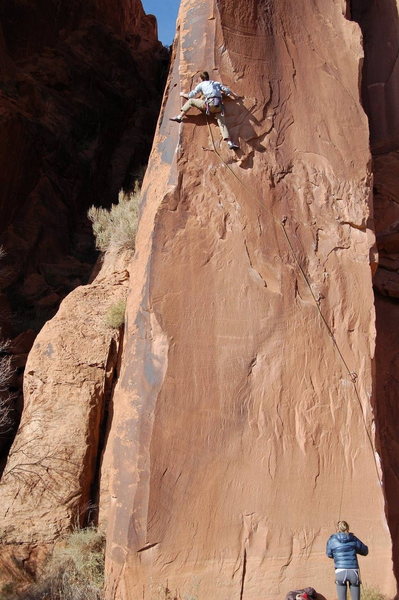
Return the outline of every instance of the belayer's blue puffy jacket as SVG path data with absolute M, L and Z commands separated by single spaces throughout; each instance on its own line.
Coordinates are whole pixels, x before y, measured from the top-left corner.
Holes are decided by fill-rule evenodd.
M 352 569 L 359 569 L 357 554 L 365 556 L 368 554 L 368 547 L 364 544 L 355 536 L 351 533 L 338 533 L 331 535 L 327 542 L 326 553 L 329 558 L 334 558 L 335 568 Z

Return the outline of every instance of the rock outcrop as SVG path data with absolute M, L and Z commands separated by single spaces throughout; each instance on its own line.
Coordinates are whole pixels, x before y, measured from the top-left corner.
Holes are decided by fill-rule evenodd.
M 197 598 L 278 599 L 291 589 L 312 585 L 325 596 L 335 595 L 333 567 L 325 556 L 325 543 L 338 518 L 348 519 L 354 530 L 372 549 L 372 556 L 361 561 L 363 581 L 393 596 L 392 547 L 384 510 L 384 494 L 374 440 L 373 361 L 375 349 L 375 319 L 371 264 L 375 271 L 371 166 L 367 118 L 361 106 L 359 82 L 363 57 L 359 25 L 349 20 L 351 8 L 342 0 L 222 0 L 182 0 L 172 67 L 144 188 L 143 206 L 127 310 L 129 316 L 111 434 L 114 462 L 109 535 L 107 545 L 107 599 Z M 180 107 L 179 91 L 192 87 L 196 73 L 205 68 L 242 97 L 236 102 L 226 101 L 226 121 L 241 148 L 235 157 L 220 140 L 215 124 L 194 113 L 181 126 L 167 121 Z
M 23 572 L 34 573 L 38 554 L 43 556 L 43 551 L 70 528 L 98 521 L 100 486 L 104 495 L 107 490 L 107 472 L 100 483 L 103 453 L 108 433 L 108 423 L 112 415 L 112 394 L 119 367 L 122 338 L 120 329 L 111 329 L 106 322 L 107 311 L 126 296 L 128 280 L 127 262 L 131 253 L 107 253 L 105 262 L 95 280 L 90 285 L 77 287 L 62 303 L 56 316 L 46 324 L 37 337 L 27 361 L 24 383 L 24 410 L 15 441 L 11 448 L 0 486 L 1 513 L 0 548 L 0 579 L 3 583 L 16 578 L 15 559 L 24 563 L 24 568 L 19 570 L 18 578 L 23 578 Z

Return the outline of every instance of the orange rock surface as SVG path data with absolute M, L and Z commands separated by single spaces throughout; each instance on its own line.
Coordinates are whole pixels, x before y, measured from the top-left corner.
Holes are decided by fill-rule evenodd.
M 162 598 L 281 599 L 289 590 L 311 585 L 326 597 L 335 597 L 333 565 L 325 556 L 325 544 L 339 517 L 349 521 L 354 532 L 370 547 L 370 557 L 361 559 L 362 579 L 392 597 L 395 589 L 391 542 L 384 511 L 384 493 L 374 440 L 372 363 L 375 350 L 375 317 L 370 264 L 375 256 L 371 201 L 371 177 L 367 119 L 360 102 L 359 74 L 363 56 L 359 26 L 348 19 L 346 1 L 182 0 L 174 58 L 144 188 L 142 212 L 128 304 L 128 325 L 111 435 L 114 467 L 107 551 L 107 599 L 128 600 Z M 237 101 L 226 101 L 226 120 L 241 149 L 233 155 L 220 140 L 216 124 L 193 111 L 181 126 L 168 120 L 180 107 L 179 93 L 193 87 L 196 73 L 205 69 L 242 97 Z

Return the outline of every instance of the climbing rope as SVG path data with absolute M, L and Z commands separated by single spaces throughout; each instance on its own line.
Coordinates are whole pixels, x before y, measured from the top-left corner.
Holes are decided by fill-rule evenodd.
M 377 480 L 380 481 L 380 477 L 379 468 L 376 457 L 376 452 L 372 437 L 367 424 L 357 384 L 358 374 L 351 370 L 345 359 L 332 330 L 320 307 L 320 300 L 314 294 L 309 277 L 306 273 L 299 260 L 286 229 L 286 225 L 288 217 L 284 216 L 280 223 L 273 217 L 274 220 L 281 228 L 291 253 L 300 272 L 310 292 L 316 306 L 318 313 L 337 352 L 349 376 L 362 417 L 362 421 L 373 456 L 373 461 L 377 476 Z M 249 188 L 240 178 L 223 158 L 216 147 L 211 127 L 209 122 L 208 115 L 206 115 L 207 124 L 211 139 L 214 151 L 221 161 L 228 169 L 247 192 Z M 341 513 L 343 497 L 345 470 L 343 475 L 339 513 L 339 521 L 341 518 Z M 255 202 L 264 210 L 264 205 L 258 197 L 257 191 L 253 187 Z

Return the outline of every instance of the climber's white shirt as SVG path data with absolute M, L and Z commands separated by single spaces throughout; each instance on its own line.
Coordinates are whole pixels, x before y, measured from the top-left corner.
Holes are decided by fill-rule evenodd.
M 192 98 L 200 93 L 206 98 L 215 97 L 222 97 L 222 93 L 227 95 L 231 94 L 231 90 L 227 87 L 218 82 L 210 80 L 211 81 L 203 81 L 196 86 L 188 95 L 189 98 Z

